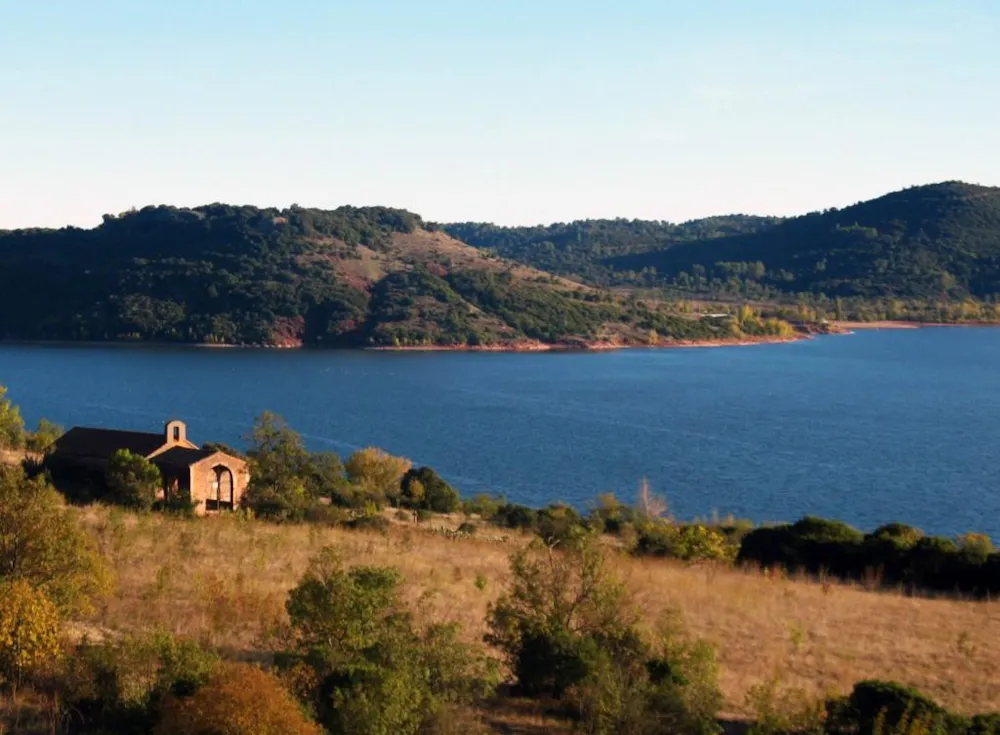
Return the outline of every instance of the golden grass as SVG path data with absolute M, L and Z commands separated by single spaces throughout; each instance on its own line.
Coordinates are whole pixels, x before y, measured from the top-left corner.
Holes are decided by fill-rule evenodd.
M 711 567 L 689 567 L 667 561 L 616 556 L 614 563 L 650 624 L 665 613 L 680 612 L 689 630 L 717 645 L 728 714 L 747 714 L 743 697 L 752 685 L 773 676 L 817 695 L 848 691 L 854 682 L 866 678 L 892 679 L 918 687 L 948 707 L 966 713 L 1000 710 L 1000 610 L 998 603 L 924 599 Z M 158 626 L 249 656 L 265 655 L 272 644 L 270 633 L 283 618 L 283 600 L 317 550 L 328 543 L 338 547 L 349 564 L 395 565 L 406 576 L 406 594 L 424 621 L 456 620 L 469 640 L 481 640 L 487 604 L 503 590 L 509 553 L 526 539 L 514 536 L 507 544 L 482 539 L 453 541 L 411 526 L 394 525 L 387 536 L 311 526 L 281 526 L 223 518 L 186 521 L 157 516 L 136 517 L 96 507 L 80 511 L 118 573 L 118 589 L 92 624 L 103 628 L 132 629 Z M 485 589 L 477 588 L 476 577 L 486 580 Z

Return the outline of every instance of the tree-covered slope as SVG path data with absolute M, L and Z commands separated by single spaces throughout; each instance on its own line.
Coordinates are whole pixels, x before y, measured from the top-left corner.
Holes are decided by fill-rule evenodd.
M 959 300 L 968 296 L 988 299 L 1000 294 L 1000 189 L 953 182 L 910 188 L 839 210 L 833 209 L 790 219 L 760 232 L 689 243 L 658 251 L 612 258 L 607 263 L 621 272 L 655 269 L 659 276 L 683 285 L 702 283 L 715 279 L 720 284 L 747 279 L 760 286 L 787 293 L 808 293 L 847 297 Z
M 729 215 L 696 220 L 680 224 L 665 222 L 621 219 L 607 220 L 586 220 L 529 227 L 505 227 L 484 223 L 467 222 L 441 225 L 445 231 L 463 242 L 550 272 L 577 277 L 596 284 L 609 285 L 618 280 L 610 262 L 614 257 L 659 251 L 682 243 L 720 238 L 763 230 L 780 221 L 776 218 L 741 215 Z
M 43 340 L 151 340 L 228 344 L 307 344 L 337 346 L 472 345 L 524 342 L 646 341 L 655 330 L 656 338 L 706 339 L 730 336 L 720 325 L 675 314 L 567 281 L 460 243 L 409 212 L 385 208 L 343 208 L 327 211 L 294 207 L 284 210 L 216 204 L 196 208 L 150 207 L 106 218 L 98 228 L 0 232 L 0 338 Z

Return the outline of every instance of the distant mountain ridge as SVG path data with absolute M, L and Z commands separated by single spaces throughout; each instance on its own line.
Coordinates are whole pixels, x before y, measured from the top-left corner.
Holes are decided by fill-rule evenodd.
M 553 273 L 578 277 L 595 284 L 606 285 L 614 282 L 613 258 L 657 252 L 683 243 L 721 238 L 760 231 L 781 222 L 781 218 L 744 215 L 725 215 L 693 220 L 678 224 L 662 221 L 615 219 L 578 220 L 573 222 L 523 227 L 508 227 L 472 222 L 446 224 L 441 227 L 457 239 L 479 248 L 487 249 L 503 257 L 513 259 Z
M 710 293 L 748 293 L 748 281 L 756 294 L 824 294 L 829 297 L 933 299 L 958 300 L 968 297 L 992 299 L 1000 295 L 1000 189 L 953 181 L 909 188 L 848 207 L 784 219 L 720 218 L 737 231 L 718 230 L 708 237 L 670 238 L 673 228 L 700 227 L 698 222 L 683 226 L 631 222 L 619 226 L 637 233 L 623 253 L 613 237 L 599 236 L 591 240 L 578 268 L 564 258 L 560 272 L 621 283 L 663 284 Z M 492 239 L 478 236 L 469 242 L 510 256 L 520 247 L 524 262 L 540 263 L 553 250 L 542 243 L 526 245 L 539 228 L 501 228 Z M 488 234 L 488 228 L 446 224 L 445 229 L 455 235 L 469 231 Z
M 296 207 L 281 209 L 215 204 L 193 208 L 153 206 L 115 216 L 106 214 L 102 224 L 94 229 L 24 230 L 0 232 L 0 339 L 45 340 L 147 340 L 221 344 L 316 345 L 345 347 L 466 346 L 611 342 L 628 344 L 651 339 L 713 339 L 733 336 L 719 325 L 646 307 L 469 247 L 405 210 L 378 207 L 323 210 Z

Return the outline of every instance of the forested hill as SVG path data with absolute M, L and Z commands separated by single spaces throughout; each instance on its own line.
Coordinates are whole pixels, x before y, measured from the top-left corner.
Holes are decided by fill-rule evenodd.
M 789 219 L 759 232 L 684 244 L 658 251 L 612 258 L 604 263 L 621 272 L 657 271 L 658 277 L 686 287 L 713 281 L 746 289 L 746 281 L 770 291 L 846 297 L 957 301 L 967 297 L 992 298 L 1000 294 L 1000 189 L 952 182 L 906 189 L 839 210 L 833 209 Z
M 608 285 L 616 281 L 613 263 L 614 257 L 659 251 L 683 243 L 721 238 L 760 231 L 780 222 L 779 218 L 742 215 L 727 215 L 695 220 L 679 224 L 666 222 L 622 219 L 585 220 L 527 227 L 505 227 L 484 223 L 467 222 L 442 225 L 443 229 L 456 238 L 466 243 L 553 273 L 578 277 L 595 284 Z
M 188 209 L 160 206 L 106 217 L 95 229 L 25 230 L 0 232 L 0 339 L 57 340 L 148 340 L 228 344 L 370 346 L 511 344 L 527 341 L 551 343 L 603 340 L 626 342 L 667 338 L 700 339 L 734 336 L 719 324 L 665 312 L 663 308 L 612 296 L 497 257 L 457 241 L 408 212 L 385 208 L 342 208 L 330 211 L 294 207 L 284 210 L 216 204 Z

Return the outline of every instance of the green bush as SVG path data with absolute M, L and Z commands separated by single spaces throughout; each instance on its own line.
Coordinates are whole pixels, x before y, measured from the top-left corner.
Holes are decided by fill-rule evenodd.
M 438 625 L 418 630 L 400 597 L 401 576 L 393 569 L 374 567 L 344 568 L 334 549 L 326 548 L 312 561 L 306 574 L 289 595 L 287 607 L 296 647 L 282 658 L 285 668 L 306 667 L 314 673 L 306 679 L 314 683 L 303 692 L 322 724 L 334 733 L 416 734 L 446 708 L 489 695 L 498 683 L 496 668 L 483 653 L 459 642 L 455 625 Z
M 167 695 L 179 697 L 190 696 L 209 680 L 219 663 L 218 656 L 204 650 L 192 641 L 176 638 L 164 633 L 130 635 L 116 641 L 94 644 L 83 641 L 70 659 L 65 679 L 63 696 L 78 728 L 84 731 L 147 734 L 160 718 L 160 705 Z
M 709 645 L 686 638 L 677 627 L 664 627 L 660 638 L 650 643 L 638 632 L 636 612 L 628 601 L 624 587 L 611 573 L 601 543 L 591 534 L 561 552 L 536 547 L 519 551 L 511 557 L 511 582 L 506 592 L 489 608 L 487 640 L 504 652 L 522 695 L 559 698 L 584 732 L 602 734 L 716 733 L 715 717 L 721 702 L 714 652 Z
M 439 513 L 451 513 L 457 511 L 461 504 L 458 491 L 447 483 L 432 469 L 428 467 L 421 467 L 415 469 L 411 469 L 403 476 L 401 485 L 402 491 L 400 502 L 405 507 L 416 509 L 424 509 Z
M 163 488 L 163 481 L 159 469 L 146 458 L 123 449 L 115 452 L 109 461 L 106 473 L 106 479 L 111 501 L 131 509 L 141 511 L 151 510 L 156 501 L 158 492 Z
M 856 683 L 851 694 L 846 700 L 833 700 L 828 707 L 827 732 L 832 734 L 873 735 L 882 735 L 904 731 L 915 726 L 928 735 L 965 735 L 970 724 L 968 720 L 950 713 L 933 701 L 916 690 L 893 682 L 867 680 Z

